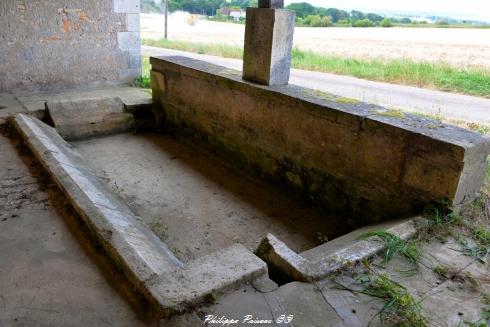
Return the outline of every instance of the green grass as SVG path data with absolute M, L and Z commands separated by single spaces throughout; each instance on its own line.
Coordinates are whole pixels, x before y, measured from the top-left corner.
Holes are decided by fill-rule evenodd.
M 384 300 L 385 304 L 379 314 L 382 322 L 386 320 L 386 316 L 392 316 L 396 317 L 396 324 L 417 327 L 423 327 L 428 326 L 427 320 L 421 313 L 420 303 L 415 300 L 408 292 L 404 286 L 391 280 L 387 274 L 376 274 L 370 273 L 368 284 L 362 293 L 370 296 L 379 298 Z
M 473 239 L 476 243 L 470 245 L 468 241 L 464 239 L 459 240 L 463 248 L 463 253 L 478 260 L 486 265 L 489 255 L 490 257 L 490 229 L 482 225 L 478 225 L 480 226 L 476 226 L 473 232 Z
M 190 42 L 160 39 L 160 40 L 143 39 L 141 44 L 145 45 L 164 48 L 179 50 L 201 54 L 205 54 L 218 56 L 227 58 L 242 59 L 243 57 L 243 47 L 223 44 L 214 44 L 196 43 Z
M 444 63 L 417 62 L 405 59 L 393 60 L 361 59 L 346 58 L 339 56 L 329 56 L 309 51 L 304 51 L 294 47 L 292 54 L 292 67 L 300 69 L 354 76 L 365 79 L 393 83 L 411 85 L 428 88 L 432 88 L 444 91 L 462 93 L 490 98 L 490 70 L 476 67 L 464 69 L 458 69 Z M 243 59 L 243 47 L 221 44 L 208 44 L 169 40 L 157 40 L 143 39 L 142 44 L 158 47 L 180 50 L 202 54 L 209 54 L 228 58 Z
M 151 69 L 148 57 L 142 57 L 142 76 L 137 78 L 133 81 L 133 86 L 143 88 L 147 89 L 151 88 L 150 73 L 150 69 Z
M 363 294 L 380 299 L 384 302 L 384 305 L 378 313 L 382 324 L 388 323 L 388 325 L 400 326 L 423 327 L 428 326 L 428 322 L 421 312 L 421 308 L 420 301 L 416 301 L 410 294 L 404 286 L 390 279 L 387 274 L 379 273 L 369 268 L 366 274 L 362 276 L 361 281 L 364 289 L 358 290 L 347 287 L 339 283 L 340 288 L 349 291 Z
M 388 232 L 384 231 L 373 231 L 365 233 L 361 236 L 362 240 L 370 237 L 377 237 L 381 239 L 384 243 L 386 247 L 383 260 L 385 264 L 391 260 L 394 255 L 398 254 L 405 258 L 408 262 L 412 264 L 415 269 L 418 269 L 418 264 L 422 256 L 422 253 L 420 249 L 414 242 L 410 241 L 406 241 L 402 239 L 398 236 Z

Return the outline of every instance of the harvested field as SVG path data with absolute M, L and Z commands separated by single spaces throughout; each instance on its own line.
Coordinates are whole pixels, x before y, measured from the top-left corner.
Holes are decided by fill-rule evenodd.
M 490 68 L 490 29 L 446 28 L 359 28 L 341 27 L 319 28 L 297 27 L 295 31 L 294 44 L 304 50 L 309 50 L 330 55 L 339 55 L 351 58 L 376 58 L 393 59 L 406 58 L 418 61 L 443 61 L 457 67 L 477 66 Z M 239 45 L 243 45 L 244 25 L 198 20 L 194 26 L 188 25 L 185 14 L 177 13 L 170 16 L 168 34 L 170 39 L 194 42 Z M 154 14 L 141 14 L 141 24 L 142 38 L 159 39 L 163 37 L 163 16 Z

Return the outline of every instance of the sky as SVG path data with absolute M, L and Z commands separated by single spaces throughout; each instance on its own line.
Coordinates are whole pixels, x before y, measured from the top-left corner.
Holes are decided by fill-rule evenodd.
M 350 10 L 355 9 L 363 11 L 382 12 L 418 12 L 446 14 L 456 18 L 477 19 L 490 21 L 490 0 L 394 0 L 305 0 L 285 0 L 286 5 L 292 2 L 299 2 L 304 1 L 316 6 L 331 7 Z

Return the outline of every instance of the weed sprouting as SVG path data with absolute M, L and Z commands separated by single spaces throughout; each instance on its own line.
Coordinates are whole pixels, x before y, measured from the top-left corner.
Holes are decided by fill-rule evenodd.
M 485 246 L 490 246 L 490 229 L 482 225 L 480 225 L 476 227 L 474 231 L 474 237 L 477 241 L 478 242 Z
M 453 211 L 445 206 L 441 208 L 435 207 L 429 207 L 426 211 L 424 217 L 428 219 L 424 229 L 419 233 L 419 239 L 437 239 L 441 241 L 446 241 L 446 237 L 452 234 L 452 229 L 449 227 L 456 226 L 463 226 L 464 222 L 459 214 Z
M 417 301 L 407 290 L 404 286 L 390 279 L 389 275 L 378 272 L 367 266 L 366 271 L 359 279 L 363 288 L 360 290 L 356 290 L 337 283 L 341 289 L 347 290 L 356 293 L 360 293 L 383 300 L 385 304 L 378 314 L 383 325 L 388 321 L 393 324 L 399 326 L 403 326 L 424 327 L 428 326 L 428 322 L 421 312 L 421 301 Z
M 489 244 L 485 244 L 477 241 L 475 245 L 470 245 L 468 241 L 469 240 L 463 239 L 465 238 L 460 238 L 459 241 L 462 247 L 462 252 L 466 255 L 474 258 L 485 264 L 487 263 L 488 257 L 490 254 L 490 246 Z
M 433 267 L 432 271 L 441 279 L 444 280 L 449 279 L 450 273 L 450 268 L 440 265 L 436 265 L 438 266 Z
M 150 76 L 141 76 L 141 77 L 135 78 L 133 82 L 133 86 L 146 89 L 151 88 Z
M 366 233 L 361 236 L 362 240 L 371 237 L 378 237 L 385 243 L 386 249 L 384 256 L 383 263 L 385 264 L 390 261 L 395 254 L 400 255 L 409 261 L 417 271 L 419 262 L 422 256 L 422 252 L 415 242 L 411 241 L 406 241 L 402 239 L 398 236 L 394 234 L 384 231 L 372 231 Z

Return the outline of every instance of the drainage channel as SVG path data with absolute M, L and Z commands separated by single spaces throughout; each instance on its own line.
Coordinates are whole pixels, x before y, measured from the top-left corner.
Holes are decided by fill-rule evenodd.
M 116 98 L 47 104 L 49 120 L 57 130 L 34 118 L 20 114 L 11 121 L 35 155 L 64 193 L 114 261 L 134 285 L 154 306 L 158 315 L 170 315 L 194 308 L 240 284 L 269 276 L 281 284 L 294 280 L 311 281 L 317 280 L 340 268 L 348 261 L 358 261 L 383 249 L 379 242 L 359 241 L 353 227 L 344 219 L 317 211 L 279 188 L 270 186 L 235 169 L 208 151 L 187 142 L 157 132 L 115 133 L 132 129 L 139 124 L 124 108 L 121 100 Z M 412 237 L 417 229 L 410 219 L 400 223 L 396 222 L 383 226 L 405 238 Z M 64 139 L 80 139 L 69 143 Z
M 268 232 L 274 234 L 295 251 L 303 252 L 352 230 L 343 220 L 318 212 L 280 190 L 244 175 L 204 150 L 166 135 L 148 132 L 134 134 L 121 134 L 78 141 L 72 143 L 98 175 L 106 181 L 113 191 L 122 197 L 136 215 L 164 241 L 181 261 L 186 262 L 211 253 L 236 243 L 240 243 L 253 252 Z

